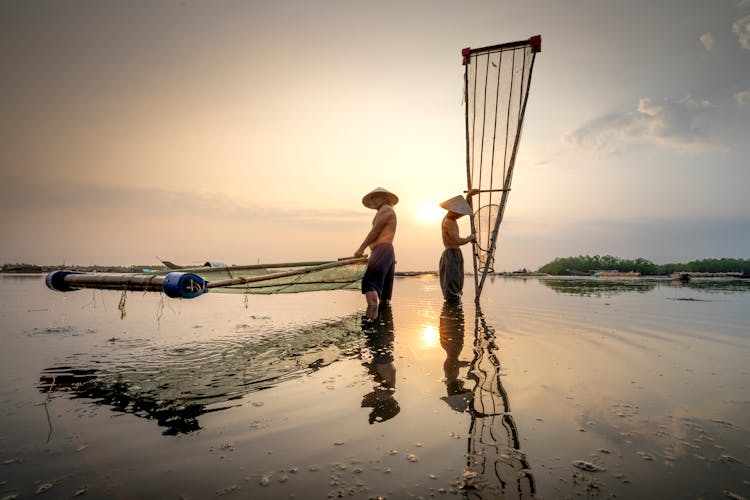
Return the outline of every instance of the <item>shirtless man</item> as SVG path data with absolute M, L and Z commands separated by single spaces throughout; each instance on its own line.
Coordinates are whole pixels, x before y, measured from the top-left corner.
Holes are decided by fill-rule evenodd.
M 362 292 L 365 296 L 367 305 L 366 317 L 370 319 L 376 319 L 378 315 L 378 308 L 380 303 L 386 304 L 391 300 L 395 268 L 395 255 L 392 243 L 395 235 L 397 222 L 396 215 L 393 207 L 398 201 L 398 196 L 382 188 L 378 187 L 363 197 L 362 202 L 365 207 L 377 210 L 372 224 L 372 228 L 353 256 L 360 257 L 364 254 L 365 249 L 369 247 L 371 251 L 366 271 L 362 281 Z
M 472 234 L 464 238 L 460 237 L 457 219 L 465 215 L 471 215 L 473 211 L 469 202 L 472 196 L 479 193 L 479 189 L 472 189 L 467 194 L 466 198 L 459 196 L 454 197 L 440 204 L 440 206 L 448 211 L 442 222 L 442 238 L 445 249 L 441 256 L 439 265 L 440 285 L 445 300 L 452 301 L 460 301 L 464 282 L 464 268 L 463 257 L 460 246 L 476 240 L 475 235 Z

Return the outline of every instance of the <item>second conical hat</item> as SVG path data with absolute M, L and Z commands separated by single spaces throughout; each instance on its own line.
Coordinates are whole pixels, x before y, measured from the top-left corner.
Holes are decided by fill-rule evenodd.
M 472 208 L 468 203 L 465 198 L 459 195 L 449 199 L 441 203 L 440 202 L 440 206 L 446 210 L 463 215 L 472 215 Z

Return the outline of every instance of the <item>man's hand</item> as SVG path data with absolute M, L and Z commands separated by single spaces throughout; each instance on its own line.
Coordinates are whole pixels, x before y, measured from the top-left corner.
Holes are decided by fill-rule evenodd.
M 359 249 L 354 253 L 354 257 L 357 258 L 362 257 L 364 253 L 364 251 Z

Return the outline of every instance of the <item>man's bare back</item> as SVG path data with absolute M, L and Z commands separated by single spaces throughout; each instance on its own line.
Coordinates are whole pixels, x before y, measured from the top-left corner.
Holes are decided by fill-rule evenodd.
M 372 228 L 355 254 L 356 257 L 362 256 L 366 248 L 372 248 L 381 243 L 392 243 L 394 239 L 396 230 L 397 222 L 396 213 L 392 206 L 387 203 L 383 203 L 378 209 L 373 221 Z
M 468 238 L 461 238 L 460 236 L 458 224 L 456 219 L 446 215 L 443 219 L 441 228 L 442 230 L 442 238 L 445 249 L 452 248 L 457 249 L 464 244 L 472 240 Z

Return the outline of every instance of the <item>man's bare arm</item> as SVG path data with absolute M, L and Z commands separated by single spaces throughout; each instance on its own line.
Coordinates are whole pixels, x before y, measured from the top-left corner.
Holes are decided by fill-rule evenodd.
M 446 240 L 451 241 L 460 246 L 475 240 L 475 236 L 472 234 L 464 238 L 460 237 L 459 229 L 457 224 L 444 224 L 443 229 L 447 237 Z

